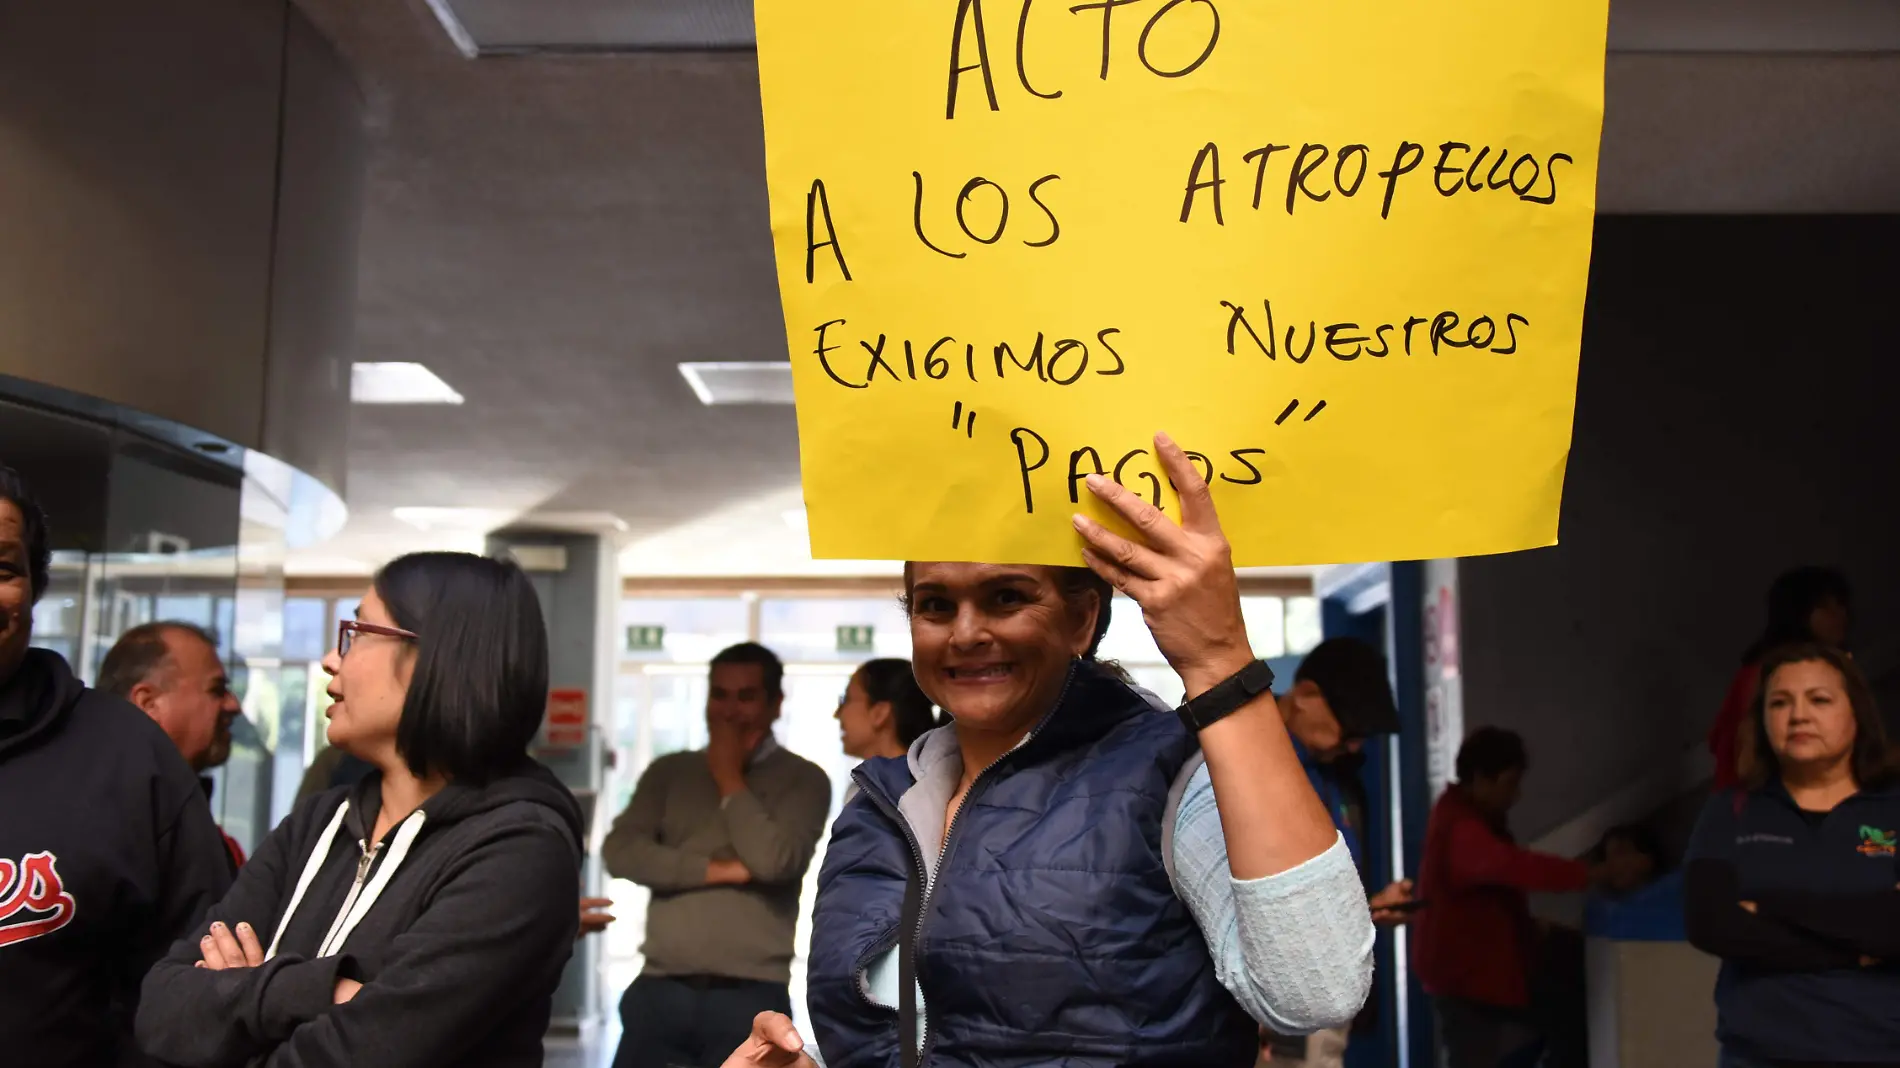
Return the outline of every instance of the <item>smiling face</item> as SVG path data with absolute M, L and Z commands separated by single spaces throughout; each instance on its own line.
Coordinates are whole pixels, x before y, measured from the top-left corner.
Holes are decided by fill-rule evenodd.
M 707 714 L 709 729 L 729 727 L 748 734 L 767 732 L 780 714 L 783 698 L 773 696 L 767 688 L 765 667 L 755 662 L 715 664 L 709 671 Z
M 1770 746 L 1784 769 L 1799 767 L 1822 767 L 1851 760 L 1857 731 L 1854 710 L 1846 692 L 1845 681 L 1838 670 L 1824 661 L 1812 660 L 1785 664 L 1775 670 L 1766 683 L 1763 711 Z
M 24 517 L 19 508 L 11 501 L 0 498 L 0 684 L 10 680 L 24 658 L 31 636 L 33 602 Z
M 326 735 L 330 743 L 367 762 L 385 766 L 397 760 L 396 735 L 416 659 L 414 643 L 401 638 L 361 632 L 354 636 L 347 659 L 333 649 L 323 661 L 324 670 L 333 676 L 326 690 L 333 702 L 326 714 L 329 720 Z M 355 614 L 360 621 L 387 627 L 398 627 L 374 587 L 364 597 Z
M 917 681 L 930 699 L 954 717 L 960 729 L 1007 733 L 1025 733 L 1053 706 L 1067 678 L 1071 662 L 1086 651 L 1092 638 L 1096 609 L 1092 603 L 1078 611 L 1065 602 L 1049 567 L 917 562 L 908 567 L 913 662 Z

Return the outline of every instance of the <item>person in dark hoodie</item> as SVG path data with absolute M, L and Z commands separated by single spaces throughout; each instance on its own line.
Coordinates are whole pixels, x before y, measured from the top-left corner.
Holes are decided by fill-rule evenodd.
M 465 553 L 427 553 L 401 557 L 381 570 L 323 666 L 331 674 L 328 740 L 377 769 L 355 785 L 329 790 L 304 802 L 261 844 L 203 926 L 150 971 L 136 1024 L 141 1047 L 160 1060 L 187 1068 L 375 1066 L 539 1066 L 553 996 L 576 938 L 583 817 L 570 791 L 526 753 L 544 714 L 548 684 L 547 638 L 535 592 L 518 566 Z
M 82 686 L 61 656 L 30 647 L 34 605 L 47 589 L 50 561 L 47 522 L 21 477 L 0 466 L 0 1052 L 0 1063 L 38 1068 L 147 1065 L 132 1043 L 133 1014 L 143 976 L 174 940 L 189 931 L 231 884 L 224 850 L 196 778 L 159 727 L 123 700 Z

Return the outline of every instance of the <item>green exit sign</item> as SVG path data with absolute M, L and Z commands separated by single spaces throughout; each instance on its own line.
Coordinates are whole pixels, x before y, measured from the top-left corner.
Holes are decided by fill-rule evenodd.
M 874 635 L 874 627 L 870 625 L 841 625 L 836 628 L 837 642 L 837 651 L 841 653 L 862 653 L 873 652 L 875 648 Z
M 664 651 L 665 627 L 660 625 L 631 625 L 626 628 L 626 649 L 630 652 L 655 652 Z

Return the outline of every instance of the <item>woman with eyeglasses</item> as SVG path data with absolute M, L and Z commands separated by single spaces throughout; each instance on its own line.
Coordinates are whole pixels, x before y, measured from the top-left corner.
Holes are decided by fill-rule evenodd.
M 535 593 L 518 566 L 467 554 L 431 553 L 402 557 L 381 570 L 323 667 L 331 675 L 328 741 L 376 768 L 355 786 L 329 790 L 302 803 L 266 840 L 203 926 L 152 969 L 144 984 L 136 1031 L 143 1050 L 164 1062 L 194 1068 L 233 1066 L 539 1066 L 553 996 L 575 941 L 583 822 L 572 793 L 526 753 L 543 717 L 548 686 L 547 637 Z

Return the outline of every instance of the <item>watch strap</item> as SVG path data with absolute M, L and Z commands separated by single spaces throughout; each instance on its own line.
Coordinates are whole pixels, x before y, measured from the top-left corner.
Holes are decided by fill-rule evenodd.
M 1269 692 L 1276 676 L 1265 661 L 1257 660 L 1193 699 L 1184 701 L 1177 710 L 1177 714 L 1190 731 L 1198 732 L 1238 710 L 1265 692 Z

